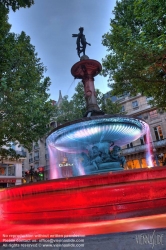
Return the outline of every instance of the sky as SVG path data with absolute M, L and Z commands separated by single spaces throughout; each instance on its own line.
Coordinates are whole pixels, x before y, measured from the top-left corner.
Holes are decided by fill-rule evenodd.
M 110 18 L 114 18 L 112 12 L 116 4 L 116 0 L 34 0 L 35 4 L 29 8 L 21 8 L 15 12 L 10 9 L 9 18 L 9 23 L 12 24 L 11 32 L 19 34 L 23 31 L 29 36 L 31 37 L 31 44 L 35 46 L 35 50 L 43 63 L 47 70 L 44 76 L 49 76 L 51 80 L 50 92 L 50 98 L 57 101 L 59 96 L 59 90 L 61 90 L 63 96 L 68 95 L 70 99 L 73 95 L 76 87 L 79 80 L 74 80 L 74 78 L 71 74 L 71 67 L 80 60 L 77 54 L 76 47 L 76 39 L 71 35 L 79 33 L 79 28 L 84 26 L 84 32 L 86 39 L 91 45 L 86 47 L 86 54 L 91 59 L 97 60 L 101 63 L 107 53 L 106 48 L 102 44 L 102 35 L 109 31 Z M 95 77 L 95 88 L 99 88 L 102 93 L 105 93 L 111 89 L 108 86 L 107 78 L 99 75 Z

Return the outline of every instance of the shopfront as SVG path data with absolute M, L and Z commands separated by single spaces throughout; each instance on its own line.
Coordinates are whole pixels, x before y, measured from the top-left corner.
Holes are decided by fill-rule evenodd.
M 9 187 L 15 186 L 16 179 L 15 176 L 15 165 L 13 164 L 0 164 L 0 189 L 1 189 Z

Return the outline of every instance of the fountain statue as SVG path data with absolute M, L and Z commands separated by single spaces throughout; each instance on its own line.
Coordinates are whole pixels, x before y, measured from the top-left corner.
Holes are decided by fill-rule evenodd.
M 79 28 L 80 34 L 73 34 L 72 36 L 77 38 L 77 49 L 79 57 L 82 51 L 83 55 L 80 59 L 80 61 L 74 64 L 71 69 L 71 73 L 75 79 L 81 79 L 83 83 L 86 103 L 86 113 L 82 119 L 81 119 L 66 123 L 54 129 L 49 135 L 47 139 L 48 148 L 49 148 L 51 172 L 51 178 L 59 178 L 76 176 L 93 174 L 114 171 L 123 171 L 125 164 L 125 158 L 121 154 L 121 147 L 137 139 L 145 134 L 148 126 L 144 121 L 140 119 L 122 115 L 112 115 L 106 114 L 98 107 L 94 84 L 94 77 L 98 75 L 102 69 L 101 65 L 98 61 L 91 59 L 85 54 L 86 44 L 88 44 L 83 33 L 83 28 Z M 68 163 L 65 165 L 61 164 L 62 160 L 66 156 Z
M 86 39 L 84 34 L 83 33 L 84 29 L 85 28 L 81 27 L 79 29 L 80 32 L 77 34 L 72 34 L 72 37 L 77 37 L 77 42 L 76 40 L 77 48 L 76 47 L 79 58 L 80 56 L 80 55 L 82 52 L 85 57 L 85 51 L 87 43 L 90 47 L 91 45 L 91 44 L 86 42 Z

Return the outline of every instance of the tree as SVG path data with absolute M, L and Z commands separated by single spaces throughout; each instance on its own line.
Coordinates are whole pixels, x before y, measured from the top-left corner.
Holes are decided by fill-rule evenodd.
M 58 124 L 59 125 L 60 125 L 68 121 L 70 121 L 74 120 L 73 105 L 72 101 L 68 101 L 68 96 L 66 96 L 68 95 L 64 96 L 62 101 L 59 106 L 55 106 L 55 108 L 54 117 L 55 117 Z
M 83 83 L 81 82 L 79 82 L 76 87 L 75 90 L 76 91 L 72 97 L 72 100 L 74 112 L 74 118 L 76 119 L 81 118 L 85 115 L 86 111 L 86 104 L 84 90 Z
M 126 113 L 121 111 L 121 106 L 117 103 L 112 102 L 110 98 L 109 100 L 109 98 L 104 100 L 102 97 L 102 101 L 101 106 L 102 112 L 103 110 L 105 114 L 113 114 L 111 115 L 116 114 L 124 114 Z
M 152 97 L 153 99 L 151 103 L 156 106 L 161 107 L 166 107 L 166 27 L 166 17 L 165 13 L 166 9 L 166 2 L 163 0 L 150 0 L 146 1 L 142 0 L 122 0 L 117 2 L 113 12 L 114 14 L 114 18 L 110 20 L 110 31 L 103 35 L 102 44 L 106 46 L 109 52 L 103 61 L 103 76 L 109 76 L 109 85 L 113 90 L 113 95 L 120 95 L 126 92 L 130 92 L 131 96 L 140 93 L 148 97 Z
M 34 0 L 0 0 L 0 3 L 4 5 L 8 10 L 10 6 L 14 12 L 15 11 L 21 7 L 25 7 L 23 8 L 30 7 L 34 4 Z
M 81 118 L 85 115 L 86 111 L 86 103 L 84 95 L 84 90 L 83 83 L 79 82 L 75 89 L 75 93 L 70 101 L 68 101 L 68 96 L 64 96 L 62 102 L 58 108 L 56 105 L 56 111 L 54 115 L 57 119 L 58 124 L 63 124 L 64 122 L 76 120 Z M 109 99 L 104 100 L 104 97 L 100 90 L 96 89 L 97 98 L 97 102 L 101 110 L 105 112 L 107 114 L 114 114 L 121 113 L 121 108 L 119 104 L 115 103 L 114 103 Z
M 51 83 L 49 77 L 44 78 L 45 67 L 38 57 L 34 47 L 30 42 L 30 37 L 23 32 L 19 35 L 9 32 L 10 26 L 7 22 L 8 17 L 7 16 L 8 10 L 0 2 L 0 12 L 2 15 L 0 19 L 1 28 L 0 31 L 0 128 L 0 147 L 9 146 L 11 141 L 18 142 L 25 147 L 29 149 L 33 141 L 36 141 L 43 136 L 48 130 L 46 127 L 53 113 L 54 108 L 48 100 L 49 97 L 48 90 Z

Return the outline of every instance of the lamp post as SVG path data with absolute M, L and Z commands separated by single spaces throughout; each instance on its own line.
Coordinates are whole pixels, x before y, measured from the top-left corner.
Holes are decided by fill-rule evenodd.
M 31 164 L 29 172 L 30 174 L 30 182 L 33 182 L 33 178 L 34 172 L 33 166 Z

